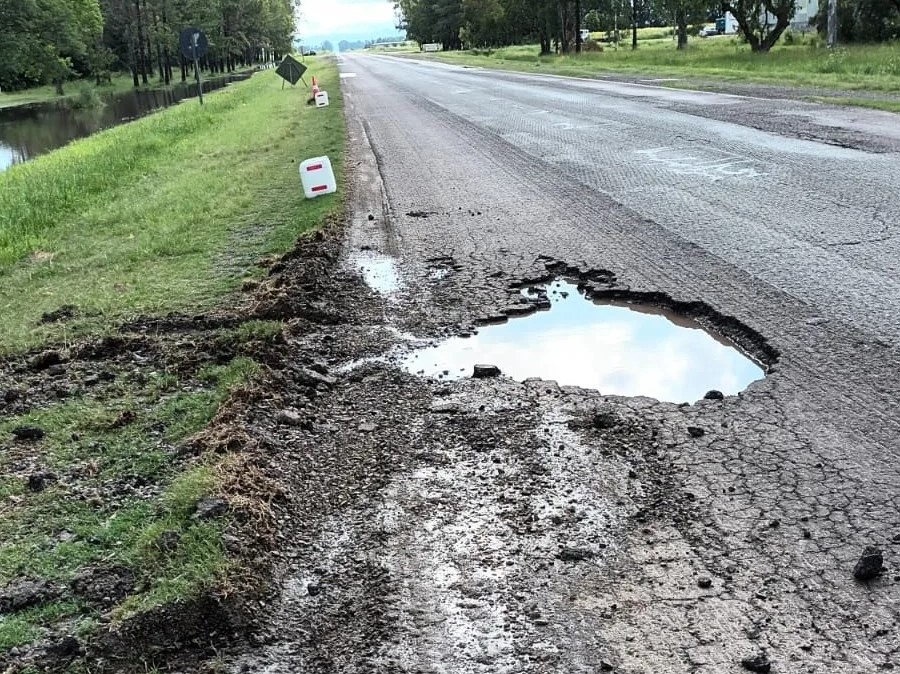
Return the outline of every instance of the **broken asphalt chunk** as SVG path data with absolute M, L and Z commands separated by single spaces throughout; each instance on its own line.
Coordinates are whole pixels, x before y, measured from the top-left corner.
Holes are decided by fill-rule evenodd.
M 771 664 L 768 658 L 765 654 L 760 654 L 755 656 L 742 659 L 741 664 L 743 668 L 752 672 L 756 672 L 765 674 L 771 671 Z
M 853 574 L 856 579 L 863 582 L 871 581 L 881 574 L 884 569 L 883 554 L 881 550 L 874 546 L 867 546 L 864 550 L 860 558 L 854 568 Z
M 476 378 L 489 378 L 501 376 L 501 371 L 498 366 L 487 364 L 477 364 L 474 366 L 473 377 Z

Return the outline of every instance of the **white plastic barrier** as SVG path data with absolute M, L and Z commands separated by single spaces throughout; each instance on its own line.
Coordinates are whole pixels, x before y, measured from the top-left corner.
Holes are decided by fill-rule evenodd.
M 422 50 L 425 52 L 438 52 L 443 50 L 443 45 L 439 43 L 427 43 L 422 45 Z
M 302 184 L 306 198 L 311 199 L 319 196 L 336 192 L 337 188 L 336 180 L 330 160 L 327 156 L 304 160 L 300 165 L 299 170 Z
M 315 101 L 316 107 L 325 107 L 329 105 L 329 99 L 327 91 L 321 91 L 315 95 Z

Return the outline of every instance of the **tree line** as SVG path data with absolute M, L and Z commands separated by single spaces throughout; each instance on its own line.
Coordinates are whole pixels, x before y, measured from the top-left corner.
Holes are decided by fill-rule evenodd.
M 64 81 L 73 77 L 90 76 L 99 84 L 114 71 L 130 71 L 135 86 L 150 83 L 152 77 L 167 84 L 177 77 L 187 79 L 191 66 L 181 56 L 178 40 L 180 32 L 187 27 L 198 27 L 208 35 L 210 51 L 202 60 L 201 68 L 213 73 L 231 72 L 240 67 L 278 58 L 291 50 L 297 0 L 0 0 L 0 88 L 10 91 L 52 82 L 62 94 Z
M 789 27 L 797 9 L 796 0 L 397 0 L 396 5 L 410 39 L 423 43 L 441 43 L 446 50 L 503 46 L 538 41 L 541 54 L 577 52 L 582 48 L 581 31 L 584 26 L 592 30 L 613 32 L 617 28 L 630 28 L 632 46 L 637 47 L 637 27 L 667 25 L 676 27 L 679 49 L 686 45 L 689 26 L 710 21 L 729 12 L 738 24 L 742 37 L 755 52 L 768 52 Z M 839 0 L 839 34 L 844 41 L 868 41 L 894 39 L 900 36 L 900 0 Z M 820 12 L 814 23 L 824 32 L 828 0 L 820 0 Z

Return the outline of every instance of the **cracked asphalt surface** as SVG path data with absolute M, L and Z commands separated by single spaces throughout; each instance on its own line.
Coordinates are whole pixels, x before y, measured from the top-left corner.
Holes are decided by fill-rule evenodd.
M 366 477 L 329 474 L 305 488 L 330 506 L 319 518 L 307 507 L 295 544 L 286 551 L 281 595 L 265 622 L 257 648 L 232 660 L 236 672 L 731 672 L 748 671 L 862 673 L 900 667 L 900 385 L 898 381 L 900 123 L 882 113 L 633 85 L 502 73 L 392 58 L 353 55 L 342 58 L 353 171 L 353 211 L 340 274 L 359 277 L 354 262 L 360 250 L 381 252 L 397 260 L 400 287 L 384 295 L 362 288 L 346 301 L 351 319 L 332 336 L 330 366 L 344 365 L 334 390 L 315 399 L 316 416 L 338 424 L 290 430 L 296 451 L 368 467 Z M 470 379 L 447 383 L 418 378 L 381 361 L 353 366 L 354 357 L 384 353 L 408 339 L 463 333 L 516 311 L 521 286 L 557 275 L 578 278 L 589 291 L 652 298 L 697 310 L 770 369 L 740 396 L 682 406 L 643 398 L 621 398 L 540 380 Z M 887 570 L 871 583 L 854 580 L 853 567 L 868 544 L 882 549 Z

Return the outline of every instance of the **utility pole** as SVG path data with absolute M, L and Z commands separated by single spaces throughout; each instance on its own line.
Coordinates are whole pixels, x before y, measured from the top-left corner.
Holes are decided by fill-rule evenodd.
M 827 45 L 830 50 L 837 46 L 837 35 L 838 31 L 837 20 L 837 0 L 829 0 L 827 28 Z
M 638 0 L 631 0 L 632 10 L 632 50 L 637 50 L 637 4 Z
M 575 19 L 576 43 L 576 54 L 580 54 L 582 50 L 582 38 L 581 34 L 582 22 L 582 16 L 581 12 L 582 6 L 581 0 L 576 0 L 575 5 L 575 10 L 576 14 Z

